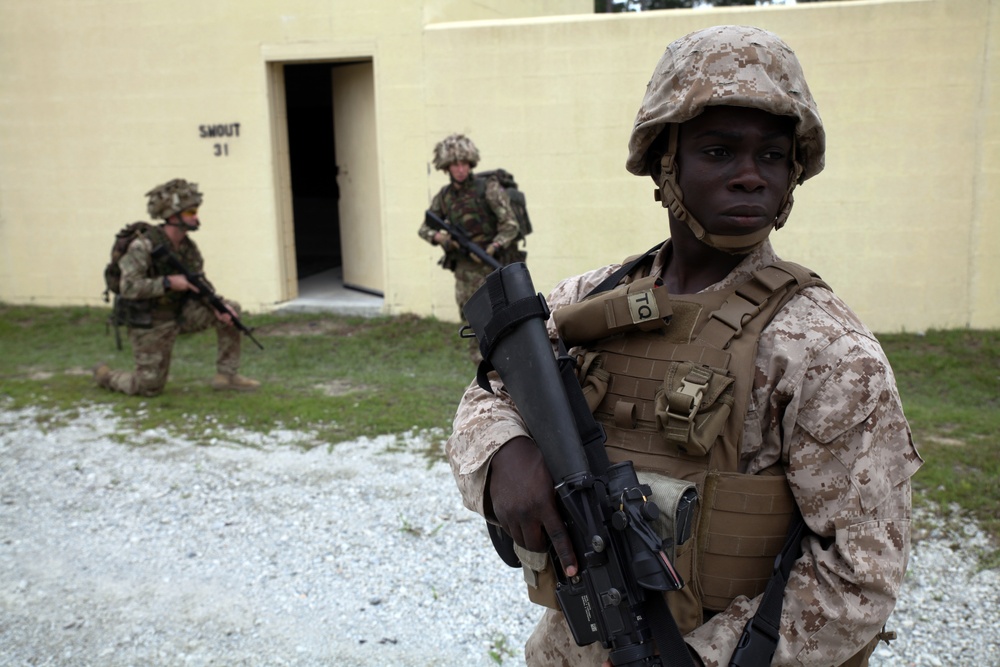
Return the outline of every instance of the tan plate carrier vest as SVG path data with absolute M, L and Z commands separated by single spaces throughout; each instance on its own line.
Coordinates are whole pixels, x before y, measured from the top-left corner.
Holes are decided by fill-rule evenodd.
M 753 273 L 750 280 L 726 290 L 679 296 L 669 295 L 658 277 L 643 277 L 649 266 L 646 261 L 622 285 L 556 311 L 553 315 L 561 337 L 569 347 L 581 346 L 579 376 L 590 407 L 607 432 L 607 451 L 612 462 L 632 460 L 642 482 L 651 484 L 655 501 L 657 481 L 665 476 L 695 483 L 700 495 L 693 536 L 671 556 L 687 586 L 666 596 L 682 635 L 688 633 L 741 594 L 752 598 L 763 591 L 783 544 L 796 506 L 780 464 L 757 475 L 741 474 L 740 450 L 752 385 L 758 339 L 763 328 L 797 291 L 808 286 L 828 287 L 816 274 L 796 264 L 781 261 Z

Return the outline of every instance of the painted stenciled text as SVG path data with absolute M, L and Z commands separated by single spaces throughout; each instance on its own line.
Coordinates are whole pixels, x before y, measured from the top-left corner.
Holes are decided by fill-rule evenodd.
M 230 123 L 203 124 L 198 126 L 199 137 L 203 139 L 215 139 L 218 141 L 213 142 L 213 155 L 216 157 L 225 157 L 229 155 L 229 146 L 228 139 L 240 138 L 240 128 L 241 124 L 237 122 Z

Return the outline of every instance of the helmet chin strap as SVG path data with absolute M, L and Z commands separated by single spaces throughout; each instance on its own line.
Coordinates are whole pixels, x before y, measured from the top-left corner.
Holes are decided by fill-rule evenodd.
M 713 248 L 730 254 L 739 255 L 748 254 L 761 245 L 766 240 L 773 229 L 780 229 L 785 223 L 790 213 L 793 203 L 792 193 L 800 178 L 803 168 L 796 159 L 794 145 L 792 159 L 793 166 L 788 188 L 782 201 L 780 209 L 773 224 L 751 233 L 742 235 L 721 235 L 708 233 L 683 204 L 683 194 L 677 181 L 678 176 L 676 158 L 678 144 L 679 124 L 673 122 L 669 127 L 669 136 L 667 149 L 660 161 L 659 187 L 654 192 L 654 198 L 670 211 L 676 219 L 686 224 L 698 240 Z
M 164 221 L 165 225 L 177 227 L 181 228 L 189 232 L 193 232 L 198 230 L 200 228 L 200 224 L 196 225 L 191 225 L 185 222 L 178 216 L 171 216 L 171 218 L 177 217 L 177 222 L 171 222 L 169 218 Z

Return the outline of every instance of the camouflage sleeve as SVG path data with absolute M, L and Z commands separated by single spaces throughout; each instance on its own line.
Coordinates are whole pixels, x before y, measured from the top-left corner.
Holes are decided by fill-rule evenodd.
M 119 261 L 119 266 L 121 270 L 121 298 L 136 300 L 157 298 L 164 295 L 165 291 L 160 275 L 150 279 L 149 275 L 152 265 L 152 242 L 144 236 L 138 236 L 129 246 L 126 252 Z
M 844 328 L 855 317 L 832 294 L 824 304 L 802 299 L 775 324 L 789 323 L 786 341 L 771 352 L 788 368 L 770 398 L 776 405 L 767 437 L 779 438 L 790 486 L 812 535 L 803 540 L 803 554 L 794 567 L 784 595 L 780 636 L 772 665 L 840 665 L 871 641 L 884 625 L 894 607 L 908 562 L 910 537 L 910 479 L 922 462 L 913 444 L 889 363 L 877 341 L 860 323 Z M 743 628 L 760 601 L 740 597 L 726 610 L 685 637 L 709 667 L 727 664 Z
M 496 179 L 489 179 L 486 186 L 485 199 L 496 216 L 498 223 L 497 232 L 491 242 L 499 244 L 503 247 L 507 247 L 519 235 L 519 226 L 512 208 L 509 197 Z
M 453 433 L 444 447 L 465 506 L 483 515 L 488 465 L 492 457 L 501 446 L 516 436 L 528 436 L 526 428 L 511 398 L 504 389 L 496 373 L 490 373 L 493 395 L 483 390 L 474 381 L 469 385 L 459 405 L 453 424 Z M 549 294 L 548 303 L 551 310 L 573 303 L 587 293 L 617 267 L 611 266 L 563 281 Z M 553 320 L 550 316 L 547 325 L 551 339 L 556 339 Z
M 428 225 L 425 218 L 418 231 L 418 235 L 427 242 L 433 244 L 433 238 L 437 230 L 435 230 Z M 429 210 L 433 212 L 440 217 L 444 219 L 444 215 L 441 192 L 439 192 L 433 199 Z

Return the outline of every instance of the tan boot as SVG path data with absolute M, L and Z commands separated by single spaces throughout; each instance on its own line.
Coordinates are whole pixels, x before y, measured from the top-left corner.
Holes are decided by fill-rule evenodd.
M 239 374 L 228 375 L 219 373 L 215 375 L 211 382 L 212 388 L 218 390 L 253 391 L 260 387 L 260 382 L 243 376 Z
M 107 363 L 102 362 L 99 363 L 92 369 L 93 377 L 97 385 L 106 389 L 110 388 L 110 382 L 111 370 Z

